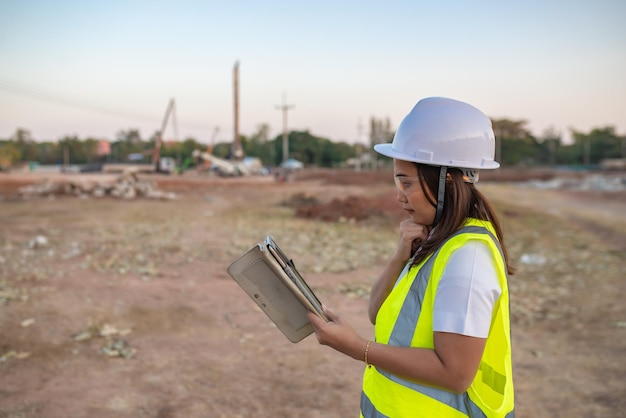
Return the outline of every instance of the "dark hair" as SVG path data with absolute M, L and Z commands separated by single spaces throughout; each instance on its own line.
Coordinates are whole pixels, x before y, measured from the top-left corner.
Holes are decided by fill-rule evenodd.
M 511 275 L 515 273 L 515 268 L 510 265 L 507 251 L 504 243 L 502 229 L 494 208 L 485 196 L 476 188 L 474 184 L 465 182 L 461 170 L 457 168 L 449 167 L 444 196 L 443 214 L 428 240 L 420 243 L 421 249 L 415 256 L 412 262 L 412 266 L 420 263 L 428 256 L 436 251 L 449 236 L 461 228 L 468 217 L 474 218 L 491 222 L 494 228 L 502 250 L 508 274 Z M 440 167 L 415 163 L 420 180 L 420 184 L 428 201 L 436 208 L 437 204 L 436 198 L 439 180 Z

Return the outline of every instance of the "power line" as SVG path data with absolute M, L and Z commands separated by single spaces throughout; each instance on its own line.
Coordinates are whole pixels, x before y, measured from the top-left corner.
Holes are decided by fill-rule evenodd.
M 99 106 L 77 100 L 71 99 L 45 91 L 19 85 L 15 83 L 4 80 L 0 80 L 0 89 L 10 93 L 17 94 L 74 108 L 95 112 L 124 119 L 139 120 L 151 123 L 158 127 L 158 119 L 150 117 L 123 112 L 113 109 Z M 210 126 L 205 126 L 185 124 L 185 127 L 195 129 L 210 130 Z
M 62 97 L 54 94 L 17 85 L 6 81 L 0 80 L 0 90 L 4 90 L 9 92 L 26 96 L 41 100 L 55 103 L 84 110 L 88 110 L 123 118 L 134 119 L 139 119 L 153 123 L 157 122 L 157 119 L 138 115 L 131 114 L 86 103 Z

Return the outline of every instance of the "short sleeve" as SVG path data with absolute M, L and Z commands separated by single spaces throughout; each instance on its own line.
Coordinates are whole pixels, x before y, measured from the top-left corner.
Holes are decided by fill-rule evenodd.
M 433 331 L 454 333 L 481 338 L 486 338 L 489 332 L 494 305 L 502 293 L 497 274 L 497 269 L 493 255 L 489 247 L 484 242 L 477 240 L 472 240 L 452 253 L 449 259 L 439 283 L 435 298 L 433 317 Z

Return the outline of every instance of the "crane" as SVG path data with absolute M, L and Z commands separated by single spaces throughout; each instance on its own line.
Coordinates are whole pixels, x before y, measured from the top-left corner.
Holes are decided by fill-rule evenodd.
M 164 133 L 171 115 L 173 124 L 174 134 L 174 138 L 177 142 L 178 137 L 175 106 L 175 102 L 174 98 L 171 98 L 166 109 L 160 130 L 157 135 L 152 157 L 152 162 L 155 172 L 172 172 L 174 169 L 173 165 L 174 161 L 171 159 L 161 159 L 160 152 L 163 141 L 163 135 Z

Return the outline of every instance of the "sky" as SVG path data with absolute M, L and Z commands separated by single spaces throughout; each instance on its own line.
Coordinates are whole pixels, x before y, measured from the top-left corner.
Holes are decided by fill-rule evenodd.
M 568 139 L 571 131 L 585 132 L 612 125 L 620 136 L 626 134 L 626 4 L 624 0 L 426 1 L 274 1 L 110 0 L 106 1 L 0 0 L 0 139 L 9 139 L 20 128 L 29 130 L 35 141 L 55 141 L 66 136 L 115 140 L 119 132 L 137 128 L 146 140 L 161 128 L 170 99 L 175 101 L 175 114 L 166 119 L 165 140 L 193 138 L 202 143 L 231 142 L 234 134 L 234 66 L 239 63 L 239 133 L 250 137 L 263 124 L 269 124 L 271 138 L 282 133 L 285 113 L 288 130 L 307 130 L 314 135 L 336 141 L 367 143 L 370 118 L 389 119 L 393 130 L 419 99 L 430 96 L 443 96 L 469 102 L 493 118 L 524 120 L 532 134 L 541 138 L 549 128 Z M 279 108 L 289 105 L 287 113 Z

